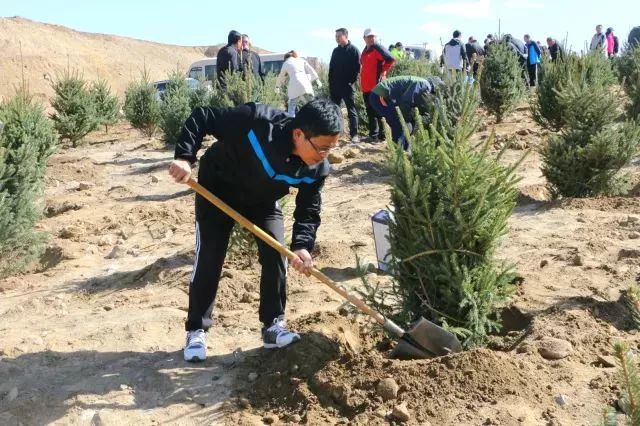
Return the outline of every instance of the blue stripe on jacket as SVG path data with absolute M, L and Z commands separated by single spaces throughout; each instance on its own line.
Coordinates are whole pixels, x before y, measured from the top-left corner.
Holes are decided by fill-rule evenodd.
M 317 180 L 309 177 L 295 178 L 286 175 L 276 174 L 273 168 L 266 157 L 257 137 L 252 129 L 248 132 L 248 137 L 252 147 L 256 155 L 260 161 L 265 171 L 270 178 L 284 182 L 290 185 L 296 185 L 301 183 L 305 183 L 309 184 L 313 183 Z

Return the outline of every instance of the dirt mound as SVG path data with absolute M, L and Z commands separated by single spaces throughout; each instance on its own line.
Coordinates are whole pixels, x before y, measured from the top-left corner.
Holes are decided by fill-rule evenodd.
M 611 211 L 620 211 L 625 213 L 640 214 L 640 198 L 634 197 L 609 197 L 607 198 L 601 198 L 569 199 L 561 200 L 557 203 L 561 208 L 576 210 L 596 210 L 608 212 Z
M 291 325 L 302 333 L 302 342 L 279 352 L 270 352 L 257 358 L 255 368 L 263 373 L 240 393 L 249 400 L 243 404 L 259 413 L 270 412 L 282 419 L 293 423 L 322 424 L 351 421 L 355 424 L 386 424 L 394 418 L 393 411 L 399 404 L 406 403 L 410 417 L 409 424 L 461 424 L 477 418 L 477 410 L 481 407 L 491 407 L 487 415 L 499 424 L 515 422 L 518 417 L 531 417 L 527 411 L 545 402 L 541 391 L 545 386 L 546 374 L 524 356 L 518 358 L 506 353 L 480 349 L 432 360 L 401 361 L 387 359 L 384 354 L 376 349 L 370 332 L 356 321 L 331 313 L 324 313 L 307 317 Z M 390 378 L 398 384 L 397 396 L 383 397 L 378 386 L 381 380 Z M 530 406 L 517 415 L 510 413 L 507 402 L 512 405 L 514 399 L 528 401 Z

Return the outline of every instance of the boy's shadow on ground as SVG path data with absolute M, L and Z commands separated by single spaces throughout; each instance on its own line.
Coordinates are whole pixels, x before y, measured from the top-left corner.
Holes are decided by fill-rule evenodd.
M 16 399 L 10 402 L 4 401 L 1 414 L 12 416 L 22 424 L 47 424 L 57 421 L 73 411 L 126 410 L 140 410 L 132 417 L 137 418 L 149 415 L 141 412 L 176 405 L 194 405 L 180 410 L 183 414 L 163 421 L 173 422 L 187 416 L 197 423 L 211 423 L 237 409 L 236 404 L 221 404 L 232 398 L 237 390 L 250 395 L 262 386 L 267 389 L 271 386 L 271 374 L 276 370 L 286 371 L 286 366 L 293 363 L 301 364 L 300 376 L 310 377 L 332 359 L 336 358 L 338 351 L 326 350 L 337 344 L 320 333 L 303 333 L 301 342 L 283 349 L 271 350 L 260 348 L 209 357 L 203 363 L 186 363 L 182 357 L 182 351 L 135 352 L 131 351 L 113 352 L 84 351 L 68 352 L 45 351 L 25 354 L 0 360 L 3 394 L 16 387 L 19 393 Z M 255 382 L 247 382 L 246 376 L 251 370 L 260 374 Z M 79 418 L 67 418 L 72 423 Z

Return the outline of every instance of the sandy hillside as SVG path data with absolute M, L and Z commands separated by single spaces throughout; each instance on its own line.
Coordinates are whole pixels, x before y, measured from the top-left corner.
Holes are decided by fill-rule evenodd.
M 152 79 L 163 79 L 170 72 L 178 68 L 185 71 L 192 62 L 205 56 L 205 50 L 208 54 L 217 51 L 217 46 L 191 47 L 170 45 L 111 35 L 80 32 L 61 26 L 41 23 L 18 17 L 0 19 L 0 98 L 10 96 L 14 91 L 14 86 L 21 81 L 21 48 L 24 65 L 24 74 L 32 92 L 43 102 L 51 96 L 50 79 L 55 77 L 57 73 L 66 69 L 68 65 L 83 72 L 86 79 L 91 80 L 99 77 L 107 80 L 115 91 L 122 94 L 130 81 L 138 77 L 145 64 L 149 70 Z
M 51 235 L 48 250 L 36 271 L 0 280 L 0 425 L 77 424 L 81 425 L 212 424 L 254 425 L 271 424 L 342 424 L 365 425 L 398 424 L 401 417 L 410 425 L 598 425 L 603 407 L 615 406 L 620 391 L 610 353 L 614 340 L 625 340 L 638 349 L 640 341 L 620 292 L 640 276 L 640 198 L 632 197 L 546 202 L 538 155 L 532 152 L 519 169 L 521 197 L 500 250 L 501 259 L 514 264 L 519 276 L 512 306 L 505 313 L 505 333 L 492 339 L 492 346 L 433 360 L 401 361 L 386 358 L 390 344 L 371 325 L 348 309 L 340 309 L 340 298 L 315 281 L 290 273 L 288 314 L 293 326 L 304 334 L 301 342 L 278 352 L 260 348 L 257 300 L 259 269 L 255 256 L 240 253 L 230 257 L 224 269 L 206 363 L 190 365 L 182 361 L 188 282 L 193 260 L 193 195 L 183 186 L 170 182 L 166 170 L 173 154 L 161 142 L 144 138 L 124 123 L 107 134 L 100 131 L 89 136 L 89 145 L 76 149 L 62 148 L 48 161 L 45 198 L 46 215 L 37 226 Z M 354 271 L 354 250 L 369 261 L 375 257 L 369 216 L 389 202 L 384 165 L 385 146 L 359 145 L 338 148 L 347 157 L 328 179 L 323 196 L 323 219 L 315 254 L 320 269 L 351 289 L 360 283 Z M 526 110 L 520 110 L 500 125 L 489 123 L 474 138 L 483 140 L 494 128 L 500 141 L 514 141 L 501 162 L 515 162 L 527 148 L 542 144 L 547 133 L 534 125 Z M 368 280 L 386 285 L 388 278 L 370 271 Z M 285 208 L 289 227 L 292 203 Z M 638 162 L 628 170 L 638 175 Z

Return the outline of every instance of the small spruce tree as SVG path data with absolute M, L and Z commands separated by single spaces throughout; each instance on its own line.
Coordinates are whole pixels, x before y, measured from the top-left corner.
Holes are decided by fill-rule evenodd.
M 124 112 L 126 118 L 134 128 L 139 129 L 148 137 L 152 137 L 160 121 L 160 102 L 155 88 L 151 85 L 148 71 L 144 69 L 139 80 L 131 83 L 125 93 Z
M 522 67 L 513 51 L 503 42 L 497 42 L 492 45 L 485 60 L 480 80 L 481 96 L 484 104 L 488 111 L 496 116 L 496 122 L 501 123 L 505 115 L 513 111 L 523 96 L 524 92 L 524 85 L 522 77 Z
M 619 366 L 618 368 L 620 383 L 621 395 L 618 404 L 624 413 L 625 424 L 629 426 L 635 426 L 640 424 L 640 378 L 636 356 L 630 348 L 628 344 L 621 342 L 614 343 L 614 355 Z M 619 424 L 615 410 L 609 409 L 604 412 L 603 424 L 606 426 L 618 426 Z
M 517 194 L 515 185 L 518 179 L 514 173 L 517 164 L 508 168 L 501 165 L 489 155 L 492 137 L 478 151 L 469 145 L 468 140 L 477 123 L 473 118 L 476 101 L 462 90 L 455 96 L 462 106 L 460 118 L 454 123 L 451 119 L 440 125 L 438 111 L 426 130 L 419 121 L 417 131 L 408 139 L 411 147 L 411 157 L 399 147 L 390 150 L 389 165 L 392 176 L 391 202 L 394 212 L 394 220 L 389 224 L 395 299 L 400 302 L 395 311 L 395 318 L 405 323 L 421 316 L 444 325 L 464 338 L 464 345 L 471 346 L 482 344 L 489 333 L 500 329 L 500 310 L 507 303 L 512 287 L 510 283 L 513 276 L 511 270 L 495 261 L 494 254 L 500 238 L 506 231 L 507 221 L 514 207 Z
M 399 59 L 389 73 L 389 77 L 408 75 L 426 78 L 427 77 L 441 74 L 440 68 L 436 62 L 428 61 L 425 59 L 407 59 Z
M 627 109 L 628 117 L 635 120 L 640 121 L 640 47 L 631 48 L 631 46 L 627 46 L 622 56 L 617 59 L 617 65 L 622 85 L 630 101 Z
M 105 133 L 108 133 L 109 126 L 115 124 L 118 119 L 120 104 L 117 96 L 111 92 L 111 89 L 105 79 L 101 79 L 93 83 L 91 90 L 91 93 L 93 97 L 96 111 L 96 115 L 99 125 L 104 125 L 105 129 Z
M 210 104 L 211 92 L 211 87 L 203 80 L 198 80 L 198 86 L 193 90 L 191 90 L 190 95 L 189 105 L 191 110 L 198 107 L 206 106 Z
M 534 119 L 541 125 L 557 132 L 567 124 L 567 115 L 564 109 L 565 103 L 560 100 L 564 90 L 572 85 L 578 84 L 587 85 L 594 88 L 610 86 L 615 80 L 611 64 L 600 52 L 592 52 L 586 55 L 580 56 L 569 52 L 555 62 L 544 60 L 540 69 L 538 89 L 535 93 L 531 107 Z
M 55 94 L 50 106 L 55 110 L 51 117 L 54 123 L 54 127 L 61 139 L 70 141 L 74 147 L 90 132 L 96 129 L 99 124 L 96 114 L 96 108 L 93 97 L 86 82 L 78 71 L 71 71 L 67 69 L 52 84 Z
M 607 87 L 600 85 L 592 85 L 571 83 L 560 95 L 560 104 L 564 111 L 566 125 L 560 135 L 553 137 L 540 150 L 543 162 L 542 171 L 547 180 L 550 193 L 555 197 L 562 195 L 566 197 L 589 197 L 601 194 L 613 194 L 620 191 L 619 170 L 630 162 L 640 143 L 640 127 L 636 122 L 617 123 L 616 97 Z
M 190 88 L 183 74 L 178 71 L 176 71 L 171 74 L 162 98 L 160 110 L 160 119 L 159 126 L 163 132 L 165 142 L 170 145 L 175 145 L 179 139 L 182 127 L 185 121 L 191 112 L 190 102 L 191 98 Z
M 39 201 L 42 190 L 42 181 L 46 168 L 47 159 L 55 151 L 56 139 L 52 123 L 45 115 L 43 107 L 35 102 L 24 86 L 13 97 L 0 105 L 0 120 L 5 126 L 0 132 L 0 276 L 20 270 L 24 265 L 36 259 L 43 250 L 44 235 L 34 229 L 35 222 L 41 217 L 42 209 Z

